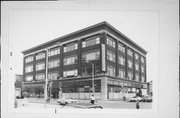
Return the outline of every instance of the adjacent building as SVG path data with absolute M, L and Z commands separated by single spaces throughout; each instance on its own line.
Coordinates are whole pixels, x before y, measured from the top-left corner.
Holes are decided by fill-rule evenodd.
M 48 80 L 48 87 L 52 97 L 55 98 L 62 97 L 62 96 L 75 98 L 79 99 L 89 99 L 94 89 L 96 98 L 104 100 L 111 99 L 121 99 L 124 97 L 131 97 L 135 95 L 147 95 L 146 72 L 146 57 L 147 51 L 138 45 L 126 36 L 112 26 L 106 22 L 102 22 L 86 28 L 52 40 L 48 42 L 39 45 L 23 51 L 24 58 L 23 77 L 23 90 L 29 92 L 35 96 L 44 96 L 45 80 L 47 76 Z

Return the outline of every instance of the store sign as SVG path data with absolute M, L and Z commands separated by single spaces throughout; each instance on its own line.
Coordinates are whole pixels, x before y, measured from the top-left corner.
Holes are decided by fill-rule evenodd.
M 102 71 L 106 71 L 106 57 L 105 48 L 105 44 L 102 44 L 101 46 L 102 50 L 101 48 L 102 54 Z

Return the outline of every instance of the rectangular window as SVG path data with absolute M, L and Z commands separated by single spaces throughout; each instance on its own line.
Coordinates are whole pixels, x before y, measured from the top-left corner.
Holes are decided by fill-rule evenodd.
M 118 58 L 119 64 L 124 65 L 125 65 L 125 57 L 121 55 L 119 55 Z
M 125 70 L 123 69 L 119 69 L 119 77 L 121 78 L 125 78 Z
M 136 72 L 135 77 L 136 81 L 139 81 L 139 74 L 137 73 Z
M 111 38 L 108 36 L 107 39 L 107 44 L 112 47 L 115 48 L 115 41 Z
M 45 53 L 43 52 L 36 55 L 36 60 L 42 59 L 45 58 Z
M 118 50 L 124 53 L 125 53 L 125 47 L 122 43 L 118 43 Z
M 64 47 L 64 52 L 67 52 L 72 51 L 78 49 L 78 44 L 76 43 L 72 43 L 67 45 Z
M 139 64 L 137 63 L 135 63 L 135 68 L 138 72 L 139 70 Z
M 141 65 L 141 72 L 144 73 L 144 69 L 145 70 L 143 65 L 142 67 Z
M 44 80 L 45 78 L 45 74 L 41 73 L 40 74 L 36 74 L 36 80 Z
M 27 63 L 33 61 L 33 56 L 30 56 L 25 58 L 25 63 Z
M 145 58 L 141 56 L 141 62 L 144 63 L 145 62 Z
M 115 53 L 109 50 L 107 50 L 107 60 L 115 62 Z
M 48 51 L 48 56 L 52 56 L 60 54 L 60 48 L 58 47 L 59 48 L 55 48 Z
M 85 61 L 97 60 L 100 59 L 100 51 L 99 50 L 97 51 L 90 52 L 84 53 L 82 55 L 82 60 Z
M 128 60 L 128 67 L 131 68 L 133 67 L 133 62 L 130 60 Z
M 36 64 L 36 71 L 45 69 L 45 63 L 43 62 Z
M 33 65 L 29 65 L 25 67 L 25 73 L 32 72 L 33 70 Z
M 115 67 L 109 66 L 108 64 L 107 69 L 107 75 L 114 76 L 115 76 Z
M 144 82 L 145 82 L 145 78 L 143 74 L 141 77 L 141 81 Z
M 86 47 L 98 44 L 100 43 L 100 39 L 99 36 L 97 37 L 98 36 L 89 38 L 82 42 L 82 46 L 83 48 Z
M 72 56 L 70 57 L 65 57 L 64 60 L 64 65 L 66 65 L 77 64 L 77 56 Z
M 71 77 L 79 75 L 78 74 L 78 70 L 71 70 L 67 71 L 64 71 L 63 73 L 63 77 Z
M 48 79 L 52 80 L 56 80 L 59 76 L 59 73 L 57 72 L 50 72 L 52 73 L 48 73 Z
M 133 57 L 133 51 L 130 49 L 128 49 L 127 52 L 128 55 L 132 57 Z
M 135 59 L 139 60 L 139 54 L 137 53 L 135 53 Z
M 25 80 L 28 81 L 32 81 L 33 80 L 33 76 L 31 75 L 29 75 L 25 77 Z
M 133 73 L 130 71 L 128 71 L 128 79 L 131 80 L 133 79 Z
M 61 66 L 60 65 L 60 60 L 56 60 L 58 59 L 54 60 L 50 60 L 48 63 L 48 68 L 53 68 Z

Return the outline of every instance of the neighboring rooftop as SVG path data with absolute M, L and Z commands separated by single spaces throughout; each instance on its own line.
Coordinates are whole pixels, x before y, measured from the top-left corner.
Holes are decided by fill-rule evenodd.
M 138 48 L 145 53 L 147 53 L 147 51 L 142 48 L 142 47 L 138 45 L 133 41 L 122 33 L 115 28 L 107 22 L 105 21 L 99 23 L 85 28 L 74 32 L 68 34 L 57 38 L 41 44 L 28 49 L 21 52 L 24 54 L 28 53 L 41 47 L 43 47 L 49 44 L 56 42 L 56 43 L 59 42 L 64 42 L 60 40 L 62 39 L 66 39 L 64 38 L 70 37 L 74 35 L 79 34 L 85 31 L 95 28 L 102 26 L 106 26 L 110 28 L 117 33 L 128 40 L 130 43 L 134 45 Z

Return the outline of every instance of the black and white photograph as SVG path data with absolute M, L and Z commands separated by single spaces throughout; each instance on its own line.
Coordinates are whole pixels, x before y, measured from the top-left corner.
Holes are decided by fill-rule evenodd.
M 3 2 L 5 11 L 2 10 L 4 17 L 6 32 L 2 38 L 2 50 L 8 52 L 4 55 L 8 58 L 2 58 L 2 64 L 6 72 L 2 73 L 2 80 L 1 84 L 2 90 L 6 89 L 5 95 L 7 99 L 2 99 L 1 102 L 7 103 L 6 110 L 16 114 L 29 114 L 46 113 L 51 115 L 71 112 L 73 113 L 77 111 L 78 113 L 87 112 L 88 114 L 108 112 L 128 113 L 139 113 L 135 117 L 141 116 L 140 113 L 152 113 L 149 117 L 156 116 L 161 106 L 161 99 L 167 99 L 179 91 L 173 93 L 170 86 L 170 91 L 160 88 L 168 85 L 167 80 L 162 83 L 165 78 L 161 78 L 162 71 L 161 67 L 169 62 L 162 61 L 166 56 L 164 55 L 167 50 L 178 46 L 169 46 L 165 51 L 161 52 L 167 46 L 162 46 L 164 40 L 161 39 L 161 18 L 162 13 L 158 10 L 148 10 L 143 7 L 141 11 L 137 6 L 131 9 L 126 9 L 135 4 L 128 6 L 122 1 L 106 2 L 93 2 L 89 1 L 85 2 L 81 1 L 42 2 L 29 2 Z M 167 66 L 170 68 L 164 74 L 171 74 L 171 66 Z M 179 79 L 176 80 L 176 74 L 173 82 L 177 83 Z M 166 100 L 165 108 L 169 106 Z M 9 5 L 11 9 L 6 9 Z M 179 88 L 178 84 L 174 87 Z M 174 78 L 170 77 L 168 81 Z M 129 117 L 124 114 L 123 117 Z M 161 92 L 166 95 L 162 96 Z M 175 38 L 174 43 L 177 42 Z M 175 58 L 169 60 L 171 61 Z

